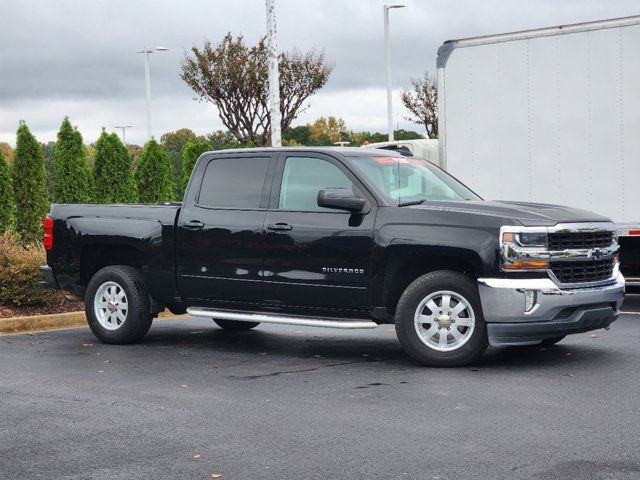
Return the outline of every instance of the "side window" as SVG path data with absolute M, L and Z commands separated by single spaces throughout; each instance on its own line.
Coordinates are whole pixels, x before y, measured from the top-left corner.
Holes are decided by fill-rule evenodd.
M 330 162 L 318 158 L 306 157 L 288 157 L 285 163 L 280 192 L 279 209 L 310 211 L 336 211 L 330 209 L 322 208 L 317 205 L 317 197 L 320 190 L 326 188 L 353 188 L 353 184 L 341 170 Z
M 209 162 L 206 168 L 197 203 L 198 205 L 207 207 L 244 208 L 250 209 L 259 208 L 265 178 L 269 163 L 269 157 L 255 157 L 241 158 L 226 158 L 213 160 Z

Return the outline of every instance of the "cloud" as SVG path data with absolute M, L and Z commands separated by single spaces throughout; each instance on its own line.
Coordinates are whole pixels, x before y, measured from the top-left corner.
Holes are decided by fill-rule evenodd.
M 207 131 L 222 127 L 212 106 L 193 102 L 193 94 L 179 77 L 180 61 L 184 50 L 206 38 L 216 41 L 228 31 L 245 35 L 248 41 L 254 42 L 265 33 L 264 0 L 144 0 L 138 1 L 108 0 L 67 0 L 47 1 L 23 0 L 19 2 L 5 2 L 2 8 L 3 25 L 0 31 L 0 134 L 0 141 L 14 142 L 18 121 L 23 118 L 41 140 L 52 140 L 63 116 L 68 115 L 90 141 L 102 127 L 124 122 L 136 125 L 130 135 L 131 142 L 142 143 L 146 137 L 143 57 L 135 52 L 146 44 L 170 47 L 170 52 L 153 54 L 151 60 L 154 131 L 158 137 L 163 131 L 184 127 Z M 382 11 L 383 0 L 277 0 L 279 46 L 281 50 L 318 48 L 325 50 L 327 58 L 335 64 L 334 72 L 324 90 L 310 101 L 310 109 L 299 118 L 306 121 L 321 115 L 335 114 L 343 117 L 351 129 L 384 130 L 386 116 Z M 437 48 L 447 39 L 636 14 L 638 2 L 625 0 L 613 3 L 596 0 L 483 1 L 405 0 L 407 8 L 391 11 L 393 89 L 398 89 L 426 70 L 434 71 Z M 404 113 L 396 101 L 396 111 L 401 119 Z

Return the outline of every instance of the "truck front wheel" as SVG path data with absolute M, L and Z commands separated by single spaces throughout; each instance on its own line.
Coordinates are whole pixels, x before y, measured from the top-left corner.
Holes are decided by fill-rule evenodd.
M 488 346 L 486 324 L 484 320 L 477 287 L 473 279 L 461 273 L 452 271 L 435 271 L 421 276 L 409 285 L 402 295 L 397 305 L 395 325 L 399 342 L 409 356 L 425 366 L 448 367 L 468 365 L 478 359 Z
M 87 286 L 85 298 L 85 310 L 89 326 L 96 337 L 104 343 L 115 344 L 127 344 L 140 340 L 150 328 L 153 318 L 150 312 L 150 300 L 141 273 L 135 268 L 130 266 L 116 265 L 102 268 L 92 278 Z

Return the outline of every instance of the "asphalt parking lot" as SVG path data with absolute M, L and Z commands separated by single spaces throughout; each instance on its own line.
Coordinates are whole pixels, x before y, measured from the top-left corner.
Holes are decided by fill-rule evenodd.
M 416 366 L 402 352 L 390 326 L 355 332 L 262 325 L 252 332 L 227 334 L 205 319 L 157 321 L 142 344 L 127 346 L 103 346 L 85 328 L 0 337 L 0 479 L 92 479 L 189 478 L 360 479 L 383 478 L 451 479 L 471 478 L 620 479 L 640 478 L 640 315 L 624 314 L 610 330 L 570 337 L 554 347 L 490 349 L 476 366 L 457 369 L 429 369 Z M 629 297 L 623 310 L 640 313 L 640 296 Z

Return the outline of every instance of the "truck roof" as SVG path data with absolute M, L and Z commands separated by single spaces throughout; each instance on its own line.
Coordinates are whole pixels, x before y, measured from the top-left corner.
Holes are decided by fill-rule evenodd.
M 402 157 L 402 155 L 396 152 L 387 150 L 357 147 L 343 147 L 315 146 L 308 147 L 300 146 L 294 147 L 261 147 L 218 150 L 205 152 L 208 153 L 222 154 L 237 153 L 276 152 L 298 152 L 302 151 L 306 152 L 327 153 L 327 154 L 338 153 L 345 156 L 370 156 L 372 153 L 387 156 Z

